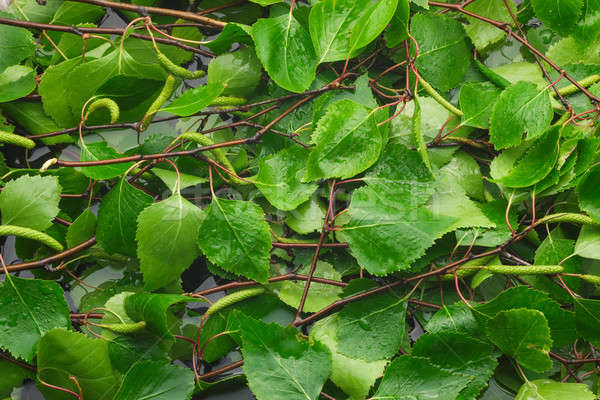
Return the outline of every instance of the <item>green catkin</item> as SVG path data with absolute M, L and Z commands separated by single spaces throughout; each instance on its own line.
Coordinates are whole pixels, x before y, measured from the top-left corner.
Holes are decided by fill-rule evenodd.
M 220 96 L 213 100 L 210 104 L 210 106 L 220 107 L 225 106 L 240 106 L 246 104 L 247 100 L 246 99 L 241 97 L 225 96 Z
M 158 60 L 165 70 L 178 77 L 185 79 L 197 79 L 202 77 L 206 74 L 203 70 L 192 71 L 177 65 L 170 60 L 167 56 L 160 52 L 158 52 L 157 55 Z
M 110 330 L 110 331 L 123 334 L 134 333 L 145 329 L 146 325 L 146 321 L 141 321 L 134 323 L 126 323 L 104 324 L 98 324 L 99 327 Z
M 456 275 L 460 278 L 464 278 L 470 276 L 474 274 L 480 269 L 483 267 L 477 266 L 464 266 L 459 269 L 456 270 Z M 454 280 L 454 273 L 449 273 L 441 276 L 441 279 L 445 281 L 450 280 Z
M 9 236 L 13 235 L 19 237 L 36 241 L 41 243 L 57 251 L 62 251 L 64 246 L 52 237 L 42 232 L 28 228 L 18 226 L 10 225 L 0 225 L 0 236 Z
M 16 134 L 4 131 L 0 131 L 0 142 L 3 143 L 19 146 L 28 149 L 33 149 L 35 146 L 35 142 L 29 139 Z
M 579 85 L 583 87 L 588 87 L 600 80 L 600 75 L 595 74 L 585 78 L 578 82 Z M 573 94 L 580 90 L 576 85 L 570 84 L 558 90 L 561 95 L 565 96 Z M 554 97 L 556 97 L 556 93 L 557 92 L 553 91 L 549 93 Z
M 220 164 L 225 168 L 234 174 L 237 175 L 236 171 L 230 161 L 227 157 L 224 151 L 220 148 L 216 148 L 216 149 L 209 150 L 214 157 L 216 162 Z M 196 132 L 187 132 L 180 135 L 179 138 L 184 139 L 190 140 L 203 146 L 208 146 L 216 144 L 207 136 Z M 249 183 L 240 179 L 235 176 L 224 173 L 224 177 L 234 183 L 240 185 L 245 185 Z
M 113 100 L 109 98 L 103 98 L 93 101 L 88 107 L 84 118 L 87 120 L 89 116 L 96 111 L 103 108 L 108 110 L 111 118 L 110 123 L 115 123 L 119 118 L 120 114 L 120 110 L 118 104 Z
M 595 285 L 600 285 L 600 276 L 593 275 L 587 274 L 583 274 L 578 276 L 585 281 L 591 283 Z
M 537 224 L 548 223 L 568 223 L 588 225 L 598 225 L 598 223 L 588 216 L 583 214 L 571 213 L 558 213 L 546 216 L 536 221 Z
M 521 265 L 517 266 L 513 265 L 491 265 L 484 267 L 489 271 L 493 273 L 499 274 L 512 275 L 521 275 L 544 274 L 555 274 L 560 273 L 564 271 L 563 267 L 559 265 Z
M 140 126 L 140 131 L 145 131 L 156 114 L 160 109 L 164 103 L 168 100 L 172 93 L 175 87 L 175 78 L 171 75 L 169 75 L 166 80 L 164 85 L 159 95 L 150 106 L 147 111 L 145 115 L 142 119 Z
M 510 265 L 489 265 L 487 266 L 469 266 L 463 267 L 457 270 L 456 273 L 459 278 L 467 277 L 473 274 L 478 270 L 483 269 L 495 274 L 512 275 L 528 275 L 551 274 L 563 273 L 564 269 L 561 265 L 526 265 L 522 266 Z M 451 274 L 446 274 L 442 275 L 442 280 L 454 280 L 454 273 Z
M 249 111 L 226 111 L 232 108 L 229 106 L 216 106 L 213 108 L 217 109 L 221 109 L 228 113 L 239 117 L 243 119 L 245 119 L 253 116 L 256 113 Z M 212 103 L 211 106 L 213 105 Z
M 262 294 L 266 291 L 264 287 L 257 287 L 259 288 L 254 288 L 242 290 L 232 293 L 218 300 L 207 310 L 205 315 L 208 316 L 217 312 L 234 304 L 255 296 Z
M 511 82 L 505 79 L 505 78 L 493 71 L 478 60 L 475 60 L 475 64 L 483 75 L 487 77 L 490 81 L 501 89 L 505 89 L 510 86 Z

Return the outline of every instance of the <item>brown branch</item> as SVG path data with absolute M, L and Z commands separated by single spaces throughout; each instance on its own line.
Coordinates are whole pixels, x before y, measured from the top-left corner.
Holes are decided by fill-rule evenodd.
M 5 268 L 9 272 L 15 272 L 43 267 L 48 264 L 58 261 L 60 261 L 68 257 L 86 249 L 92 246 L 96 243 L 96 238 L 92 237 L 86 241 L 64 251 L 51 256 L 40 260 L 16 264 L 10 265 Z M 4 269 L 0 269 L 0 273 L 4 273 Z
M 0 358 L 10 362 L 21 367 L 29 370 L 34 372 L 38 371 L 36 367 L 32 365 L 24 363 L 11 357 L 7 355 L 2 352 L 0 352 Z
M 214 293 L 259 285 L 260 283 L 253 281 L 248 281 L 244 282 L 233 282 L 189 294 L 195 296 L 203 296 Z M 269 278 L 268 282 L 271 283 L 292 280 L 306 281 L 308 279 L 307 275 L 291 273 Z M 348 283 L 327 279 L 325 278 L 313 277 L 312 281 L 339 287 L 346 287 Z
M 318 243 L 291 243 L 273 242 L 272 245 L 273 247 L 282 248 L 316 248 L 318 245 Z M 344 248 L 348 247 L 348 244 L 344 242 L 340 243 L 326 243 L 322 244 L 322 247 L 327 248 Z
M 171 9 L 147 6 L 142 6 L 133 4 L 102 0 L 68 0 L 75 2 L 91 4 L 110 8 L 123 10 L 137 13 L 142 16 L 146 16 L 150 14 L 169 16 L 177 18 L 200 23 L 212 28 L 219 29 L 223 29 L 227 23 L 218 20 L 199 15 L 195 13 Z
M 244 362 L 242 360 L 233 363 L 221 368 L 204 374 L 199 376 L 199 380 L 203 380 L 214 377 L 226 372 L 233 370 L 242 366 Z
M 107 165 L 122 163 L 155 160 L 173 157 L 186 156 L 193 156 L 202 152 L 219 148 L 228 147 L 238 145 L 256 143 L 268 131 L 276 124 L 297 108 L 318 96 L 322 92 L 318 92 L 303 98 L 297 101 L 252 136 L 247 138 L 234 140 L 201 147 L 194 149 L 175 152 L 167 152 L 145 155 L 140 154 L 136 155 L 112 159 L 88 161 L 58 161 L 56 165 L 66 167 L 79 167 Z
M 82 313 L 71 313 L 70 315 L 70 319 L 75 321 L 82 320 L 85 318 L 97 319 L 101 319 L 104 317 L 104 313 L 94 313 L 90 314 Z
M 88 34 L 106 34 L 123 35 L 125 29 L 117 28 L 102 28 L 78 27 L 48 24 L 4 18 L 0 18 L 0 24 L 22 27 L 29 29 L 36 29 L 63 32 L 74 34 L 81 36 Z M 185 50 L 209 57 L 216 57 L 211 52 L 193 47 L 168 38 L 155 37 L 154 40 L 158 43 L 175 46 Z M 128 36 L 143 40 L 151 41 L 152 39 L 149 35 L 145 35 L 136 33 L 132 33 Z
M 332 205 L 335 195 L 335 186 L 336 188 L 335 179 L 329 184 L 331 185 L 329 197 L 329 204 L 328 209 L 323 221 L 321 233 L 311 264 L 308 277 L 306 281 L 296 314 L 295 319 L 292 323 L 294 327 L 297 321 L 300 321 L 303 310 L 314 273 L 315 272 L 319 254 L 324 242 L 326 236 L 329 231 L 328 228 L 329 218 L 333 218 L 333 212 Z
M 282 103 L 288 100 L 302 96 L 317 95 L 330 90 L 351 90 L 355 87 L 342 87 L 329 86 L 301 93 L 295 93 L 276 98 L 236 107 L 209 110 L 196 113 L 192 116 L 211 115 L 225 113 L 230 113 L 240 111 L 248 111 L 249 109 L 274 103 Z M 131 129 L 135 130 L 137 127 L 137 123 L 116 123 L 114 124 L 108 124 L 88 126 L 83 126 L 82 129 L 87 131 L 104 129 Z M 79 126 L 68 128 L 57 131 L 41 134 L 25 136 L 32 140 L 39 139 L 77 132 L 79 128 Z M 207 133 L 221 129 L 247 124 L 249 117 L 246 121 L 241 121 L 204 131 L 201 133 Z M 153 120 L 151 123 L 156 123 L 174 120 L 181 118 L 180 116 L 171 116 Z M 280 135 L 280 131 L 270 130 Z

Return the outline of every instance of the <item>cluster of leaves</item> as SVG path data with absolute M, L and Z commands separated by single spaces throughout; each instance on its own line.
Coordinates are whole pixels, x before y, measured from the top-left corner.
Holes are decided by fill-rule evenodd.
M 18 395 L 25 382 L 32 381 L 47 399 L 109 400 L 210 398 L 212 392 L 247 386 L 258 400 L 319 399 L 596 399 L 599 385 L 600 305 L 600 140 L 596 122 L 600 109 L 600 0 L 470 0 L 457 4 L 421 0 L 203 1 L 134 1 L 130 2 L 15 0 L 0 16 L 1 235 L 10 237 L 4 246 L 0 290 L 0 399 Z M 124 28 L 104 28 L 102 20 L 120 20 Z

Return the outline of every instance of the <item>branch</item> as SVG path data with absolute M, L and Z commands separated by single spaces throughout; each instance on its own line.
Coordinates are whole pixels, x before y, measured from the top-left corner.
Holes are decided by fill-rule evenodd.
M 259 285 L 260 283 L 253 281 L 248 281 L 244 282 L 233 282 L 200 291 L 192 293 L 189 295 L 199 297 L 218 292 L 231 290 L 249 287 Z M 292 280 L 308 281 L 309 276 L 300 274 L 290 273 L 269 278 L 268 282 L 271 283 Z M 312 277 L 312 281 L 319 283 L 340 287 L 346 287 L 347 283 L 324 278 Z
M 48 264 L 58 261 L 60 261 L 68 257 L 86 249 L 92 246 L 96 243 L 96 238 L 92 237 L 86 241 L 64 251 L 43 259 L 35 261 L 16 264 L 10 265 L 5 268 L 9 272 L 15 272 L 43 267 Z M 4 269 L 0 269 L 0 273 L 4 274 Z
M 137 13 L 143 16 L 150 14 L 163 15 L 200 23 L 204 24 L 209 27 L 216 29 L 223 29 L 227 23 L 221 21 L 206 17 L 190 12 L 188 12 L 171 9 L 138 5 L 104 0 L 69 0 L 75 2 L 91 4 L 115 9 L 119 9 Z
M 0 24 L 15 26 L 31 29 L 49 30 L 74 34 L 80 36 L 87 34 L 106 34 L 123 35 L 125 29 L 115 28 L 102 28 L 80 27 L 47 24 L 4 18 L 0 18 Z M 175 46 L 185 50 L 213 58 L 216 56 L 210 52 L 187 45 L 171 39 L 159 37 L 155 37 L 154 40 L 159 43 Z M 136 33 L 132 33 L 128 36 L 143 40 L 152 41 L 152 38 L 148 35 L 144 35 Z

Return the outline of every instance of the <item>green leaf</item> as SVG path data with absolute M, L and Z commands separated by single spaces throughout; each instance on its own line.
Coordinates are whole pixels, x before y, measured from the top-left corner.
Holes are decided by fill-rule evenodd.
M 316 312 L 339 299 L 343 288 L 321 283 L 312 282 L 309 289 L 303 308 L 305 312 Z M 298 308 L 305 286 L 305 282 L 284 281 L 280 283 L 272 283 L 273 290 L 283 302 L 294 308 Z M 332 265 L 324 261 L 318 260 L 314 275 L 315 277 L 324 278 L 338 281 L 342 278 L 339 272 L 334 269 Z M 298 270 L 298 273 L 307 274 L 310 270 L 310 264 L 307 264 Z
M 500 312 L 487 322 L 486 331 L 488 338 L 505 354 L 513 358 L 523 366 L 536 372 L 544 372 L 552 367 L 552 362 L 548 354 L 552 345 L 548 323 L 543 313 L 536 310 L 519 308 Z
M 29 362 L 33 359 L 38 341 L 44 334 L 54 328 L 61 327 L 70 328 L 69 307 L 65 299 L 63 290 L 56 282 L 37 279 L 24 279 L 16 277 L 7 277 L 0 287 L 0 348 L 7 350 L 17 357 Z
M 153 204 L 146 208 L 139 214 L 136 238 L 138 245 L 137 253 L 140 260 L 140 269 L 144 277 L 144 285 L 147 290 L 154 290 L 167 285 L 178 279 L 200 253 L 196 243 L 196 239 L 202 218 L 202 210 L 178 194 L 174 194 L 170 197 L 160 202 Z M 164 266 L 166 261 L 169 267 Z
M 361 301 L 352 303 L 344 308 L 339 314 L 339 326 L 337 332 L 337 339 L 338 343 L 337 350 L 340 354 L 350 358 L 368 361 L 373 361 L 391 358 L 399 349 L 402 343 L 405 326 L 406 300 L 390 292 L 376 296 L 372 296 Z
M 121 334 L 111 339 L 108 345 L 109 356 L 112 364 L 115 369 L 122 373 L 126 373 L 135 363 L 145 361 L 159 361 L 164 363 L 170 361 L 168 351 L 173 344 L 172 340 L 162 340 L 147 330 L 143 330 L 133 333 Z M 103 336 L 115 335 L 114 333 L 104 328 Z M 173 323 L 178 322 L 175 318 L 171 317 Z M 112 324 L 120 323 L 117 319 Z
M 39 342 L 37 362 L 38 378 L 49 384 L 64 388 L 76 393 L 81 393 L 82 398 L 93 400 L 111 400 L 120 385 L 120 375 L 112 368 L 108 353 L 108 342 L 104 340 L 88 338 L 80 333 L 68 331 L 64 329 L 56 328 L 45 334 Z M 47 400 L 62 400 L 73 399 L 72 395 L 41 385 L 37 385 Z M 78 387 L 70 377 L 77 379 Z
M 256 46 L 256 52 L 258 56 L 270 77 L 281 87 L 290 91 L 299 93 L 305 91 L 315 79 L 316 69 L 318 62 L 309 35 L 304 28 L 290 12 L 275 18 L 260 19 L 252 26 L 252 36 Z
M 96 92 L 97 96 L 107 97 L 113 100 L 118 104 L 120 111 L 119 122 L 132 121 L 136 122 L 142 119 L 148 109 L 164 86 L 165 82 L 161 80 L 140 78 L 133 76 L 121 74 L 117 74 L 104 83 Z M 95 123 L 101 123 L 108 120 L 108 114 L 106 111 L 91 115 L 85 123 L 91 125 Z
M 63 0 L 46 0 L 46 5 L 42 6 L 35 0 L 15 0 L 9 10 L 15 18 L 35 22 L 47 23 L 51 21 L 53 15 L 59 8 Z
M 494 316 L 504 310 L 509 310 L 519 308 L 529 308 L 542 312 L 547 320 L 551 330 L 552 339 L 557 347 L 563 346 L 575 340 L 576 339 L 575 324 L 575 316 L 572 312 L 562 309 L 558 303 L 550 299 L 547 294 L 537 290 L 532 289 L 526 286 L 518 286 L 505 290 L 493 299 L 484 304 L 477 305 L 473 314 L 483 325 L 486 319 Z
M 97 239 L 99 244 L 109 253 L 119 253 L 135 257 L 137 248 L 135 240 L 135 236 L 138 216 L 144 209 L 153 203 L 153 198 L 147 194 L 128 183 L 124 176 L 115 185 L 103 198 L 98 209 L 98 216 Z
M 482 208 L 480 203 L 475 202 L 470 199 L 465 191 L 464 187 L 468 187 L 471 190 L 476 190 L 477 186 L 471 184 L 469 175 L 467 171 L 456 172 L 456 167 L 461 159 L 456 156 L 451 162 L 447 164 L 441 169 L 436 181 L 437 187 L 435 192 L 430 201 L 430 209 L 437 215 L 456 218 L 452 226 L 452 230 L 459 228 L 470 228 L 474 227 L 483 228 L 496 228 L 497 225 L 487 217 Z M 502 224 L 506 224 L 503 219 Z M 477 164 L 474 168 L 478 169 Z
M 575 27 L 574 36 L 592 43 L 597 39 L 600 34 L 600 1 L 596 0 L 584 0 L 583 2 L 582 17 Z
M 208 182 L 208 179 L 180 172 L 179 175 L 175 171 L 167 169 L 158 168 L 156 167 L 150 171 L 159 178 L 169 189 L 173 189 L 177 184 L 177 180 L 179 176 L 179 184 L 181 189 L 186 189 L 184 188 L 195 186 L 199 184 Z
M 363 0 L 323 0 L 316 3 L 311 9 L 309 17 L 309 24 L 310 34 L 317 58 L 318 58 L 318 63 L 344 60 L 349 56 L 352 45 L 350 39 L 353 29 L 356 25 L 364 11 L 369 7 L 369 1 Z
M 365 47 L 378 37 L 388 24 L 394 15 L 398 4 L 398 0 L 381 0 L 370 4 L 355 25 L 350 36 L 351 47 L 348 56 L 356 55 L 357 51 Z
M 67 25 L 78 24 L 82 22 L 93 23 L 97 22 L 105 13 L 105 8 L 89 4 L 81 4 L 69 2 L 61 2 L 60 6 L 53 15 L 51 22 L 52 24 Z
M 262 73 L 262 66 L 257 57 L 253 48 L 245 48 L 232 53 L 227 53 L 211 60 L 208 66 L 207 80 L 207 84 L 216 83 L 220 83 L 225 87 L 221 95 L 246 96 L 251 94 L 259 83 Z
M 79 121 L 75 117 L 72 112 L 69 105 L 69 86 L 65 84 L 71 71 L 81 64 L 81 59 L 78 57 L 48 67 L 42 77 L 39 86 L 38 91 L 41 96 L 44 110 L 60 127 L 68 128 L 76 125 Z M 77 43 L 81 45 L 80 38 Z
M 271 156 L 261 158 L 259 162 L 259 172 L 256 178 L 255 184 L 272 205 L 281 210 L 294 210 L 301 204 L 307 201 L 316 190 L 319 185 L 302 183 L 302 177 L 305 173 L 305 165 L 309 155 L 309 151 L 299 146 L 294 146 L 285 149 Z
M 483 179 L 479 165 L 472 156 L 465 152 L 460 151 L 456 153 L 453 159 L 440 170 L 441 176 L 447 179 L 446 181 L 455 188 L 453 192 L 460 192 L 456 187 L 459 187 L 470 197 L 481 201 L 485 201 Z M 485 202 L 482 206 L 486 204 Z
M 464 32 L 462 25 L 456 20 L 435 14 L 417 14 L 412 17 L 411 24 L 411 33 L 419 45 L 419 53 L 416 60 L 416 65 L 419 72 L 428 83 L 443 92 L 450 90 L 460 82 L 465 74 L 470 63 L 471 55 L 467 37 Z M 414 43 L 411 50 L 414 54 Z
M 271 237 L 268 224 L 264 221 L 264 213 L 259 206 L 251 202 L 220 199 L 214 196 L 211 204 L 205 211 L 205 218 L 199 230 L 198 241 L 200 248 L 210 261 L 227 271 L 265 284 L 269 276 L 269 264 L 271 244 Z
M 586 384 L 580 383 L 564 383 L 546 379 L 537 379 L 539 380 L 528 381 L 523 384 L 520 389 L 515 398 L 515 400 L 561 400 L 566 399 L 589 400 L 593 400 L 597 398 L 589 389 Z
M 399 0 L 396 10 L 389 24 L 384 36 L 386 41 L 386 45 L 390 48 L 396 47 L 404 40 L 408 37 L 408 27 L 410 12 L 409 0 Z
M 190 116 L 202 110 L 208 106 L 222 93 L 225 88 L 221 82 L 213 82 L 215 83 L 210 83 L 205 86 L 199 86 L 193 89 L 186 91 L 179 97 L 162 109 L 162 111 L 168 112 L 180 116 Z
M 0 210 L 2 214 L 2 224 L 7 225 L 15 225 L 30 228 L 35 230 L 44 231 L 52 225 L 52 221 L 59 211 L 58 207 L 60 199 L 61 188 L 56 177 L 44 176 L 46 177 L 25 175 L 15 180 L 10 181 L 5 185 L 0 194 Z
M 593 166 L 579 183 L 577 187 L 577 195 L 579 200 L 579 204 L 582 210 L 583 210 L 596 221 L 600 222 L 600 187 L 598 184 L 600 177 L 600 165 Z
M 430 333 L 438 333 L 450 331 L 454 331 L 471 336 L 477 336 L 477 332 L 480 330 L 478 323 L 470 309 L 465 306 L 463 302 L 459 304 L 451 305 L 445 305 L 430 318 L 425 327 L 425 330 Z
M 577 298 L 574 300 L 575 310 L 575 319 L 577 330 L 581 337 L 593 344 L 595 346 L 600 345 L 600 320 L 599 316 L 600 308 L 600 300 L 590 299 L 581 299 Z
M 545 132 L 553 118 L 553 112 L 548 91 L 544 90 L 539 91 L 533 83 L 520 81 L 511 85 L 501 93 L 492 111 L 490 127 L 490 140 L 494 145 L 496 149 L 501 149 L 516 146 L 521 143 L 522 133 L 527 132 L 527 139 L 536 138 Z
M 318 59 L 318 63 L 343 60 L 353 57 L 380 34 L 393 17 L 399 0 L 387 0 L 374 3 L 364 0 L 355 1 L 345 0 L 326 0 L 319 2 L 312 7 L 309 17 L 310 34 Z M 406 24 L 403 32 L 406 36 Z
M 312 326 L 310 330 L 310 338 L 322 343 L 330 350 L 332 357 L 331 373 L 329 379 L 353 399 L 360 400 L 366 398 L 371 388 L 379 376 L 383 373 L 388 360 L 380 360 L 369 362 L 344 356 L 337 351 L 338 345 L 337 336 L 337 332 L 339 328 L 339 316 L 336 314 L 319 321 Z
M 414 109 L 412 118 L 411 131 L 417 145 L 417 150 L 421 156 L 423 162 L 427 168 L 431 171 L 431 164 L 428 157 L 427 148 L 423 135 L 421 128 L 421 110 L 417 96 L 415 96 L 413 100 L 414 102 Z
M 81 160 L 86 162 L 119 158 L 125 157 L 123 156 L 102 140 L 101 142 L 90 143 L 88 144 L 81 142 Z M 83 174 L 93 179 L 100 180 L 110 179 L 123 174 L 133 165 L 133 162 L 128 162 L 124 163 L 120 163 L 104 165 L 88 166 L 80 168 Z
M 224 28 L 216 39 L 206 43 L 206 46 L 216 54 L 220 54 L 226 52 L 231 48 L 232 44 L 237 42 L 249 45 L 253 43 L 251 36 L 251 27 L 243 24 L 233 22 L 229 22 Z
M 317 144 L 311 151 L 307 163 L 306 172 L 304 176 L 304 181 L 337 177 L 343 179 L 354 176 L 371 166 L 378 159 L 383 145 L 383 141 L 372 110 L 349 99 L 345 99 L 330 105 L 325 115 L 320 119 L 317 127 L 312 136 L 312 141 Z
M 531 3 L 538 19 L 550 28 L 563 35 L 570 33 L 577 26 L 577 22 L 581 14 L 582 7 L 585 1 L 581 0 L 531 0 Z
M 32 92 L 36 88 L 35 76 L 35 72 L 32 68 L 20 65 L 15 65 L 7 68 L 0 74 L 0 102 L 6 102 L 21 98 Z
M 298 233 L 303 234 L 311 233 L 317 231 L 322 228 L 325 212 L 325 208 L 314 195 L 310 200 L 302 204 L 295 209 L 290 211 L 286 217 L 285 222 L 289 227 Z
M 427 358 L 404 355 L 397 358 L 387 367 L 380 385 L 372 400 L 406 400 L 411 399 L 454 400 L 465 386 L 472 380 L 473 376 L 458 374 L 445 370 L 431 364 Z
M 79 121 L 82 108 L 89 98 L 97 94 L 98 90 L 116 75 L 125 75 L 132 76 L 138 79 L 160 80 L 164 81 L 167 73 L 156 61 L 155 51 L 149 52 L 152 47 L 148 42 L 144 43 L 141 52 L 129 54 L 135 50 L 134 45 L 139 46 L 142 41 L 138 40 L 131 42 L 127 39 L 122 53 L 118 48 L 103 56 L 81 64 L 74 68 L 62 82 L 68 100 L 68 104 L 76 121 Z M 151 54 L 150 59 L 143 59 L 144 54 Z M 147 63 L 140 62 L 145 60 Z
M 414 345 L 412 355 L 429 358 L 433 364 L 446 370 L 475 377 L 461 392 L 461 398 L 470 399 L 475 399 L 487 385 L 498 363 L 492 347 L 487 343 L 470 337 L 461 333 L 445 331 L 432 334 L 422 335 Z
M 525 143 L 519 147 L 505 150 L 497 157 L 493 159 L 490 168 L 490 174 L 493 179 L 507 187 L 518 188 L 530 186 L 539 182 L 550 173 L 558 158 L 558 146 L 559 128 L 555 127 L 533 141 Z
M 161 339 L 166 338 L 170 340 L 174 340 L 169 329 L 168 316 L 168 311 L 171 306 L 183 302 L 193 302 L 201 300 L 181 295 L 169 294 L 157 294 L 144 292 L 142 293 L 132 293 L 125 296 L 123 304 L 125 310 L 130 319 L 136 322 L 141 321 L 146 321 L 148 329 Z
M 96 230 L 96 217 L 90 209 L 86 208 L 73 222 L 67 229 L 66 240 L 68 247 L 73 247 L 91 238 L 94 234 Z
M 600 259 L 600 227 L 595 226 L 591 225 L 584 225 L 581 229 L 575 245 L 574 252 L 578 255 L 585 258 L 596 259 Z
M 354 191 L 349 209 L 351 219 L 350 223 L 342 227 L 338 233 L 340 238 L 348 243 L 354 256 L 362 267 L 376 275 L 384 275 L 391 272 L 407 269 L 411 263 L 423 255 L 426 249 L 430 247 L 436 239 L 452 227 L 456 219 L 451 217 L 435 216 L 427 209 L 423 208 L 414 209 L 412 205 L 405 203 L 396 204 L 391 198 L 383 197 L 374 189 L 370 187 L 364 187 Z
M 34 55 L 36 49 L 32 33 L 26 29 L 7 25 L 0 25 L 0 73 L 4 72 L 6 68 L 18 64 L 23 60 Z
M 555 265 L 560 264 L 564 269 L 565 273 L 577 274 L 582 273 L 582 260 L 578 257 L 574 257 L 574 243 L 572 240 L 564 239 L 548 236 L 539 246 L 535 253 L 534 265 Z M 569 293 L 557 285 L 549 276 L 535 275 L 536 276 L 525 277 L 526 281 L 538 289 L 543 290 L 562 303 L 572 303 L 573 299 Z M 566 285 L 576 292 L 580 290 L 581 286 L 581 280 L 576 277 L 564 276 L 562 278 Z
M 317 341 L 311 342 L 300 337 L 297 330 L 291 327 L 283 328 L 276 324 L 268 324 L 253 319 L 238 312 L 237 317 L 241 323 L 242 337 L 242 353 L 244 360 L 243 369 L 248 379 L 248 385 L 258 400 L 316 400 L 319 396 L 322 387 L 330 372 L 331 364 L 331 355 L 327 347 Z
M 126 374 L 119 390 L 113 400 L 132 400 L 145 399 L 168 400 L 188 400 L 191 396 L 194 390 L 194 374 L 190 369 L 175 365 L 171 365 L 158 361 L 159 362 L 144 361 L 135 364 Z
M 8 103 L 0 103 L 0 107 L 4 115 L 9 118 L 32 134 L 34 135 L 56 131 L 60 129 L 56 124 L 53 119 L 46 115 L 40 102 L 10 102 Z M 69 135 L 59 135 L 58 136 L 41 139 L 42 143 L 49 145 L 60 143 L 73 143 L 74 141 Z
M 471 39 L 473 43 L 478 50 L 482 50 L 489 46 L 502 40 L 505 36 L 505 32 L 486 22 L 475 18 L 467 17 L 469 23 L 464 27 L 467 34 Z M 505 23 L 512 23 L 513 21 L 504 1 L 488 0 L 484 0 L 469 4 L 464 8 L 468 11 L 493 20 Z M 514 15 L 518 14 L 513 0 L 507 2 L 511 8 Z
M 460 109 L 464 114 L 462 118 L 461 124 L 478 128 L 485 129 L 489 129 L 489 122 L 493 108 L 501 91 L 496 86 L 490 83 L 484 82 L 482 83 L 467 83 L 461 86 L 459 98 Z
M 521 81 L 530 82 L 536 84 L 537 89 L 542 90 L 546 87 L 548 83 L 544 78 L 538 65 L 530 62 L 518 61 L 520 62 L 510 62 L 493 68 L 488 72 L 495 76 L 495 82 L 501 88 L 505 88 L 511 84 L 515 84 Z M 508 80 L 509 85 L 506 84 Z M 497 82 L 499 80 L 502 82 Z
M 435 185 L 431 172 L 427 169 L 417 152 L 409 150 L 401 144 L 390 144 L 384 152 L 380 161 L 364 176 L 368 186 L 354 190 L 349 208 L 350 222 L 338 231 L 339 238 L 348 242 L 353 255 L 362 267 L 374 274 L 381 275 L 408 268 L 411 263 L 423 255 L 427 248 L 456 222 L 455 218 L 435 215 L 423 206 L 432 195 Z
M 0 376 L 2 376 L 2 380 L 0 382 L 0 398 L 10 399 L 10 396 L 14 388 L 22 386 L 25 379 L 29 378 L 32 379 L 34 375 L 33 372 L 21 366 L 15 364 L 6 360 L 0 360 Z

